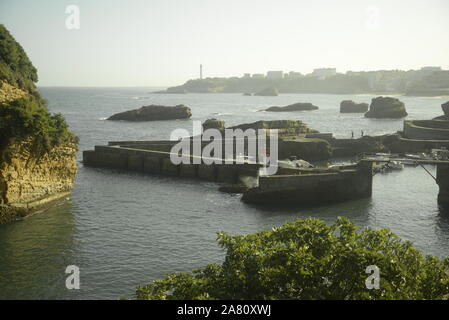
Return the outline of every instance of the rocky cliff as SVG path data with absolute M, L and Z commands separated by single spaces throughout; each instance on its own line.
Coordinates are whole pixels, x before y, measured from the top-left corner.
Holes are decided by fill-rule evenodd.
M 377 97 L 372 99 L 372 101 L 369 107 L 369 112 L 365 113 L 365 117 L 370 118 L 394 118 L 394 119 L 406 117 L 408 114 L 405 107 L 404 103 L 398 99 L 390 97 Z
M 39 94 L 35 86 L 37 79 L 37 72 L 21 46 L 17 43 L 4 26 L 0 24 L 0 224 L 19 219 L 39 209 L 43 209 L 55 200 L 65 197 L 72 188 L 77 169 L 76 164 L 77 139 L 69 130 L 64 118 L 59 114 L 51 114 Z
M 73 187 L 74 180 L 77 170 L 75 159 L 77 148 L 74 143 L 66 143 L 55 146 L 48 152 L 42 152 L 35 150 L 34 146 L 36 142 L 34 138 L 30 138 L 9 145 L 3 153 L 4 160 L 0 162 L 0 224 L 15 220 L 24 216 L 34 211 L 47 206 L 54 200 L 67 196 L 70 191 Z

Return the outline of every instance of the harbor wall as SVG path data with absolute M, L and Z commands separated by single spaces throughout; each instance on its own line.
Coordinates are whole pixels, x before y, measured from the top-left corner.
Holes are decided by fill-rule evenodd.
M 439 186 L 438 203 L 443 209 L 448 210 L 449 210 L 449 164 L 438 164 L 437 167 L 437 183 Z
M 293 175 L 280 175 L 259 177 L 259 187 L 245 192 L 242 200 L 249 203 L 268 204 L 313 204 L 337 202 L 372 196 L 372 163 L 361 161 L 356 168 L 334 172 Z
M 187 178 L 196 178 L 207 181 L 231 183 L 237 183 L 242 176 L 253 176 L 257 178 L 260 165 L 252 163 L 238 164 L 206 164 L 203 162 L 197 164 L 193 161 L 195 157 L 190 156 L 190 164 L 173 164 L 170 158 L 171 153 L 162 151 L 137 149 L 113 146 L 96 146 L 95 150 L 83 151 L 83 162 L 85 166 L 102 167 L 151 174 L 158 174 L 168 176 Z M 204 158 L 212 160 L 215 158 Z
M 413 121 L 404 121 L 404 126 L 403 133 L 404 137 L 409 139 L 428 140 L 449 140 L 449 121 L 439 120 L 417 120 Z

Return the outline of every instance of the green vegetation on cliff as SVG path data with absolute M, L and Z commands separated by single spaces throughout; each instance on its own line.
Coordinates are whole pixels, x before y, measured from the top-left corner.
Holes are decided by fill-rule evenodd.
M 338 218 L 334 225 L 329 225 L 318 219 L 309 218 L 288 223 L 280 227 L 243 236 L 234 236 L 224 233 L 218 234 L 218 242 L 221 247 L 227 250 L 225 260 L 222 265 L 212 264 L 189 273 L 177 273 L 168 275 L 164 280 L 158 280 L 149 285 L 137 288 L 137 299 L 439 299 L 446 298 L 449 291 L 449 257 L 443 260 L 429 255 L 425 256 L 408 242 L 404 241 L 387 229 L 358 231 L 356 226 L 346 218 Z M 368 289 L 367 282 L 371 283 L 372 269 L 366 269 L 375 265 L 379 271 L 379 287 Z
M 34 83 L 38 81 L 37 70 L 32 64 L 25 52 L 19 43 L 14 39 L 5 26 L 0 24 L 0 80 L 25 90 L 31 93 L 36 90 Z
M 35 146 L 37 150 L 48 150 L 53 146 L 66 142 L 77 142 L 77 138 L 70 132 L 64 118 L 61 114 L 51 114 L 48 110 L 45 102 L 40 96 L 34 83 L 38 80 L 36 68 L 32 64 L 27 55 L 19 43 L 17 43 L 6 28 L 0 24 L 0 144 L 0 153 L 3 153 L 6 146 L 15 141 L 29 137 L 35 137 Z

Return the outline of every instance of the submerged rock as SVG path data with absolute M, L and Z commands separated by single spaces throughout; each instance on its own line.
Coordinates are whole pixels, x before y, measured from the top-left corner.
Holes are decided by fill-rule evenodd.
M 167 106 L 151 105 L 149 106 L 144 106 L 139 109 L 131 110 L 115 114 L 108 118 L 107 120 L 115 120 L 138 121 L 150 121 L 161 120 L 184 119 L 192 116 L 191 109 L 183 105 L 171 106 Z
M 357 103 L 351 100 L 345 100 L 340 103 L 340 113 L 363 113 L 367 112 L 369 107 L 367 103 Z
M 203 130 L 211 129 L 211 128 L 220 130 L 224 130 L 225 128 L 225 123 L 223 120 L 219 120 L 214 118 L 210 119 L 208 119 L 202 124 Z
M 264 110 L 264 111 L 273 112 L 286 112 L 305 111 L 316 110 L 320 108 L 310 103 L 296 103 L 294 104 L 288 105 L 283 107 L 275 106 L 270 107 Z
M 278 96 L 279 93 L 277 88 L 273 87 L 269 87 L 261 91 L 254 94 L 254 95 L 259 96 Z
M 408 114 L 406 111 L 404 103 L 399 100 L 395 98 L 389 97 L 376 97 L 378 98 L 373 98 L 370 107 L 369 111 L 365 115 L 365 117 L 370 118 L 402 118 L 407 116 Z

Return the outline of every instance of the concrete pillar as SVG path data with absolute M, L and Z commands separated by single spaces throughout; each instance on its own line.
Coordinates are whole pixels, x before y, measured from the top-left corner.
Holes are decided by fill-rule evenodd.
M 362 194 L 361 195 L 367 196 L 371 196 L 372 194 L 373 171 L 373 163 L 370 161 L 363 161 L 363 160 L 358 163 L 358 167 L 360 178 L 361 179 L 357 179 L 361 182 L 360 183 L 358 187 L 358 191 Z
M 437 167 L 437 183 L 439 186 L 438 203 L 443 209 L 448 210 L 449 210 L 449 164 L 438 164 Z

